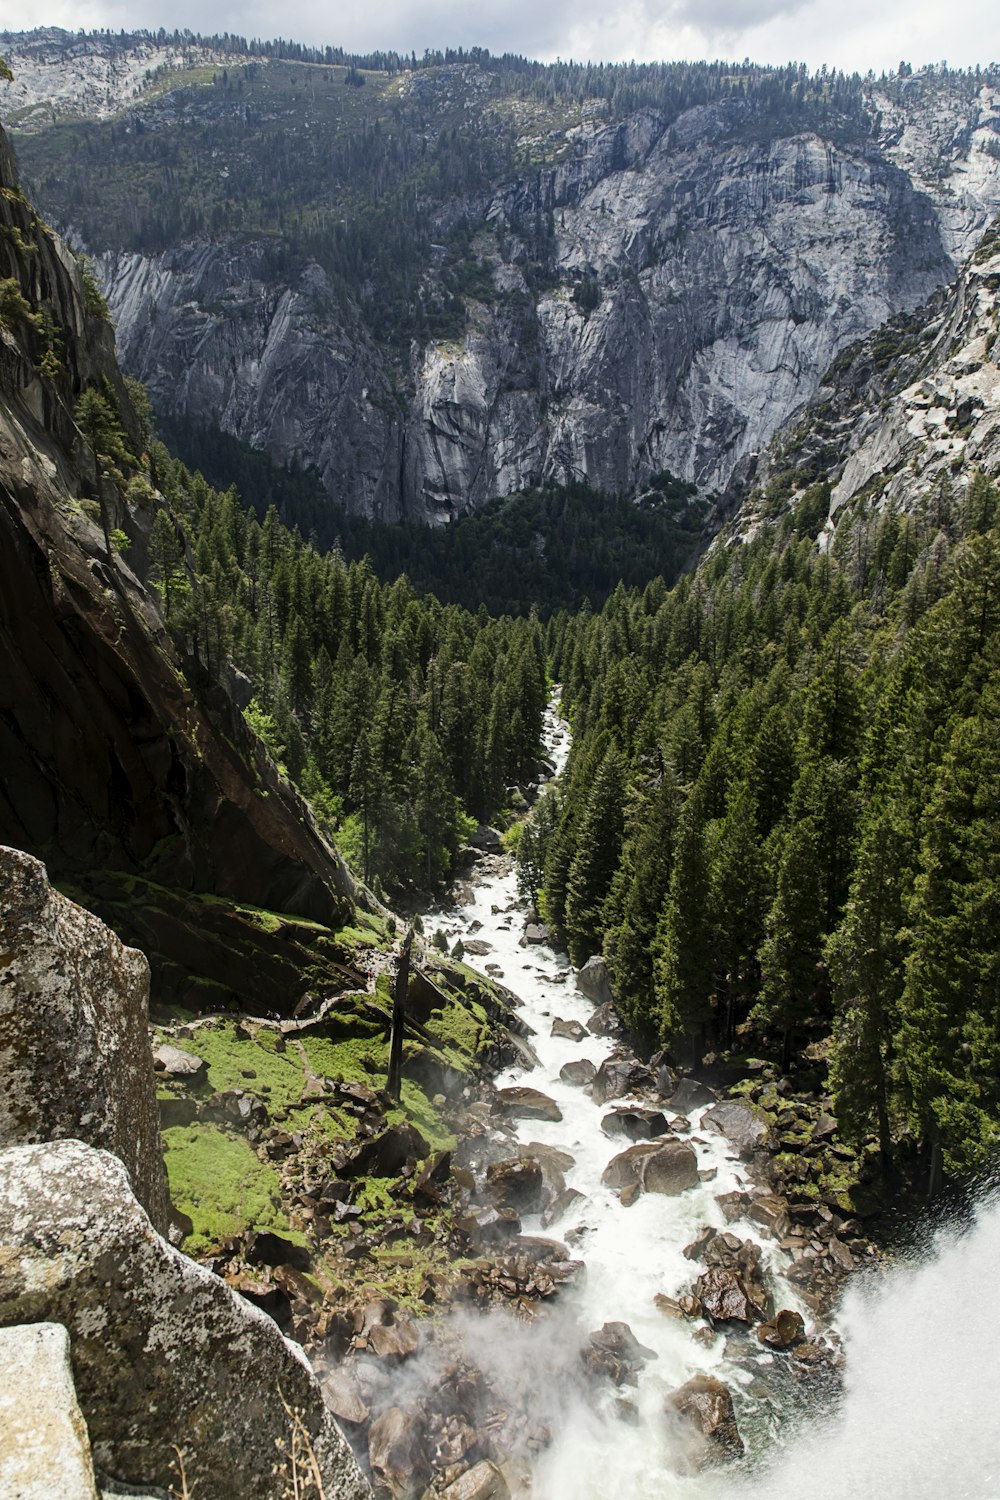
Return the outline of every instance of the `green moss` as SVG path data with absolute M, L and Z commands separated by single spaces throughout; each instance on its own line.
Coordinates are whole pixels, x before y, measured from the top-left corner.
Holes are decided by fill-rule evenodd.
M 175 1205 L 191 1218 L 194 1228 L 183 1245 L 188 1254 L 197 1254 L 234 1235 L 253 1229 L 270 1229 L 303 1244 L 304 1236 L 289 1230 L 288 1220 L 281 1207 L 280 1180 L 275 1169 L 261 1162 L 247 1142 L 210 1125 L 194 1124 L 163 1131 L 164 1152 L 171 1198 Z
M 290 1045 L 284 1052 L 276 1051 L 277 1033 L 261 1028 L 253 1041 L 236 1037 L 236 1023 L 225 1020 L 195 1028 L 190 1038 L 184 1038 L 179 1045 L 204 1059 L 208 1066 L 208 1080 L 211 1090 L 246 1089 L 265 1098 L 270 1113 L 285 1109 L 299 1101 L 305 1084 L 305 1072 L 300 1053 Z M 257 1076 L 246 1077 L 248 1070 Z

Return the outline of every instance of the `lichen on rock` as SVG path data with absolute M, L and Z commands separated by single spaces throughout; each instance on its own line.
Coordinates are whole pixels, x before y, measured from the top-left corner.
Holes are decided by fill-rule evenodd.
M 312 1447 L 327 1500 L 362 1500 L 371 1493 L 330 1413 L 303 1352 L 283 1338 L 275 1324 L 204 1268 L 188 1260 L 158 1236 L 131 1191 L 120 1161 L 73 1140 L 17 1147 L 0 1153 L 0 1325 L 39 1321 L 62 1322 L 70 1332 L 77 1393 L 89 1429 L 97 1470 L 125 1483 L 168 1488 L 176 1483 L 176 1449 L 183 1453 L 188 1487 L 198 1500 L 272 1500 L 281 1485 L 274 1472 L 295 1442 Z
M 51 889 L 44 864 L 19 850 L 0 849 L 0 1147 L 71 1137 L 111 1152 L 125 1164 L 135 1193 L 158 1228 L 167 1227 L 168 1204 L 148 1033 L 149 966 L 143 954 L 124 945 L 99 919 Z

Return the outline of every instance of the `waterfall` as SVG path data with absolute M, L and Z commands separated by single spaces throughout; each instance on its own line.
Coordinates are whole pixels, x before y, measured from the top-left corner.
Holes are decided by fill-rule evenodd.
M 796 1500 L 858 1500 L 984 1500 L 1000 1494 L 1000 1322 L 991 1296 L 1000 1261 L 1000 1200 L 993 1196 L 981 1205 L 971 1228 L 943 1230 L 918 1262 L 896 1268 L 877 1286 L 851 1290 L 837 1319 L 846 1348 L 846 1392 L 835 1413 L 808 1433 L 799 1433 L 754 1482 L 722 1492 L 743 1500 L 795 1495 Z

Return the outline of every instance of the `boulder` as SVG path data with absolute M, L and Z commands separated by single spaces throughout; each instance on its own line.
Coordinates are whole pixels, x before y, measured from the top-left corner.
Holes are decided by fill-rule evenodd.
M 593 1081 L 593 1097 L 596 1103 L 602 1104 L 610 1099 L 630 1095 L 651 1084 L 653 1080 L 649 1069 L 632 1057 L 606 1059 L 597 1071 Z
M 77 1399 L 70 1360 L 69 1336 L 65 1327 L 54 1323 L 39 1323 L 0 1329 L 0 1495 L 18 1500 L 97 1500 L 88 1433 Z
M 488 825 L 480 824 L 469 839 L 469 844 L 472 848 L 484 853 L 499 855 L 503 852 L 502 837 L 498 830 Z
M 702 1116 L 701 1124 L 703 1128 L 724 1136 L 743 1159 L 749 1159 L 756 1150 L 765 1146 L 769 1133 L 769 1127 L 761 1112 L 748 1102 L 741 1100 L 722 1100 Z
M 711 1375 L 700 1373 L 666 1398 L 667 1413 L 680 1419 L 683 1425 L 695 1433 L 700 1440 L 695 1460 L 699 1468 L 736 1459 L 743 1455 L 744 1445 L 737 1426 L 731 1392 L 725 1384 Z
M 653 1139 L 665 1135 L 668 1129 L 666 1118 L 662 1112 L 652 1109 L 618 1107 L 603 1117 L 601 1124 L 602 1131 L 609 1136 L 618 1137 L 623 1136 L 634 1141 Z
M 114 1154 L 124 1163 L 135 1193 L 159 1230 L 167 1230 L 169 1209 L 159 1134 L 160 1127 L 148 1033 L 149 967 L 143 954 L 125 946 L 102 921 L 51 889 L 44 864 L 17 850 L 0 847 L 0 955 L 0 1148 L 56 1139 L 76 1139 Z
M 526 1118 L 558 1122 L 562 1120 L 562 1114 L 555 1101 L 540 1091 L 528 1087 L 514 1086 L 498 1090 L 494 1098 L 493 1113 L 507 1118 L 516 1119 Z
M 621 1030 L 621 1023 L 613 1004 L 609 1002 L 596 1008 L 591 1015 L 586 1024 L 587 1031 L 596 1036 L 609 1036 L 618 1034 Z
M 409 1160 L 425 1160 L 430 1153 L 430 1145 L 417 1129 L 407 1121 L 389 1127 L 379 1135 L 364 1142 L 353 1152 L 343 1169 L 345 1175 L 389 1177 L 398 1173 Z
M 553 1022 L 550 1034 L 554 1037 L 562 1038 L 577 1042 L 583 1041 L 588 1034 L 586 1029 L 577 1019 L 570 1019 L 556 1018 Z
M 419 1418 L 414 1411 L 392 1406 L 381 1413 L 371 1424 L 368 1435 L 369 1462 L 374 1476 L 394 1497 L 409 1497 L 422 1491 L 431 1474 Z
M 174 1444 L 183 1452 L 189 1488 L 198 1500 L 273 1500 L 277 1449 L 289 1453 L 297 1437 L 307 1436 L 328 1494 L 340 1500 L 363 1500 L 370 1491 L 322 1398 L 319 1385 L 302 1351 L 285 1340 L 272 1320 L 245 1301 L 210 1271 L 186 1258 L 158 1236 L 132 1192 L 122 1162 L 77 1141 L 58 1141 L 0 1151 L 0 1326 L 31 1320 L 62 1323 L 70 1333 L 77 1395 L 89 1429 L 96 1468 L 130 1484 L 168 1489 L 176 1483 Z M 278 1391 L 303 1424 L 295 1431 L 277 1395 Z
M 546 1230 L 563 1218 L 576 1203 L 584 1200 L 585 1194 L 574 1188 L 567 1188 L 556 1197 L 543 1212 L 541 1216 L 541 1227 Z
M 366 1422 L 371 1413 L 364 1400 L 359 1384 L 349 1365 L 338 1365 L 322 1376 L 321 1385 L 326 1404 L 338 1420 L 356 1425 Z
M 759 1285 L 747 1279 L 739 1271 L 715 1266 L 697 1279 L 693 1291 L 700 1301 L 704 1312 L 714 1323 L 735 1321 L 752 1324 L 768 1317 L 769 1312 L 766 1293 Z
M 602 1177 L 603 1185 L 614 1188 L 625 1189 L 637 1184 L 643 1191 L 675 1195 L 697 1185 L 699 1181 L 696 1155 L 692 1147 L 677 1141 L 672 1140 L 661 1143 L 652 1142 L 635 1144 L 612 1159 Z
M 186 1050 L 163 1042 L 153 1050 L 153 1064 L 158 1073 L 189 1082 L 204 1078 L 207 1074 L 207 1066 L 203 1058 Z
M 541 924 L 529 922 L 525 928 L 523 939 L 525 945 L 543 945 L 550 942 L 551 935 L 549 929 Z
M 716 1096 L 711 1088 L 697 1080 L 690 1078 L 683 1078 L 669 1096 L 670 1110 L 680 1114 L 687 1114 L 713 1102 Z
M 803 1342 L 805 1337 L 804 1320 L 798 1312 L 784 1308 L 773 1318 L 757 1327 L 756 1334 L 758 1340 L 769 1347 L 784 1350 Z
M 492 1163 L 487 1169 L 484 1191 L 491 1203 L 498 1208 L 510 1208 L 521 1214 L 539 1213 L 546 1205 L 546 1187 L 542 1166 L 536 1158 L 519 1155 Z
M 593 1081 L 597 1071 L 595 1066 L 589 1059 L 578 1059 L 564 1064 L 560 1070 L 559 1076 L 561 1080 L 573 1086 L 584 1087 Z
M 595 955 L 588 959 L 578 972 L 576 978 L 577 987 L 596 1007 L 613 1003 L 613 995 L 608 970 L 603 958 Z
M 510 1500 L 510 1491 L 502 1472 L 490 1460 L 481 1460 L 440 1492 L 440 1500 Z

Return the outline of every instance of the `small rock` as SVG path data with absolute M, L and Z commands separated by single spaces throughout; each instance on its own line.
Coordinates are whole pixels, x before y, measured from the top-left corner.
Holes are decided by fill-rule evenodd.
M 773 1319 L 759 1325 L 756 1330 L 757 1339 L 772 1348 L 787 1349 L 802 1342 L 805 1336 L 803 1318 L 799 1313 L 789 1309 L 783 1309 Z

